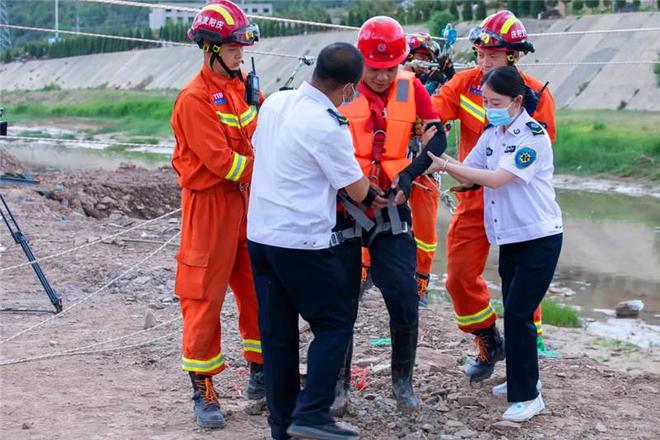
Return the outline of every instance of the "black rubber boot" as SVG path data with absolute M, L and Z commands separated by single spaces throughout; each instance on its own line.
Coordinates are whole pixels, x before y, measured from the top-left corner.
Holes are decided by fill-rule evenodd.
M 335 390 L 335 399 L 333 404 L 330 409 L 332 417 L 344 417 L 347 413 L 350 400 L 351 372 L 353 345 L 353 341 L 351 337 L 344 362 L 344 366 L 341 368 Z
M 476 358 L 476 363 L 472 365 L 466 370 L 466 374 L 470 379 L 471 382 L 480 382 L 488 378 L 493 374 L 495 365 L 499 361 L 504 360 L 505 356 L 504 346 L 504 342 L 496 326 L 494 324 L 492 327 L 474 331 L 475 337 L 475 342 L 478 348 L 479 352 Z
M 265 382 L 263 369 L 263 365 L 252 362 L 250 362 L 249 365 L 250 374 L 248 383 L 246 389 L 246 398 L 249 400 L 261 400 L 265 398 Z
M 419 409 L 420 401 L 414 393 L 412 382 L 413 372 L 416 354 L 418 334 L 418 323 L 410 327 L 400 327 L 390 326 L 391 331 L 392 349 L 392 374 L 393 392 L 399 410 L 406 413 L 414 412 Z
M 209 428 L 211 429 L 224 427 L 225 421 L 220 405 L 218 401 L 216 392 L 213 385 L 212 376 L 207 376 L 192 372 L 189 372 L 194 391 L 192 399 L 194 402 L 194 413 L 195 419 L 198 425 L 203 428 Z

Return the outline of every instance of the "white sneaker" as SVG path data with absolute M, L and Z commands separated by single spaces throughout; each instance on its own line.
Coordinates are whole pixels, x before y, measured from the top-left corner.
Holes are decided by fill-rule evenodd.
M 513 403 L 505 412 L 502 417 L 503 420 L 514 422 L 524 422 L 541 413 L 545 409 L 545 405 L 540 393 L 535 399 L 525 402 L 521 402 Z
M 492 394 L 497 397 L 507 397 L 507 393 L 508 389 L 507 386 L 507 382 L 504 382 L 503 384 L 497 385 L 492 388 Z M 536 387 L 538 392 L 540 392 L 542 387 L 540 379 L 539 380 Z

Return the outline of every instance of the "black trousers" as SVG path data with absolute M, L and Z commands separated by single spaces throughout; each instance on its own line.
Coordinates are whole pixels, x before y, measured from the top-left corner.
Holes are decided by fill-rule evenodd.
M 415 278 L 416 266 L 416 244 L 410 233 L 405 233 L 394 235 L 390 232 L 385 232 L 376 236 L 369 247 L 371 262 L 371 274 L 374 285 L 380 289 L 388 311 L 390 325 L 397 328 L 415 328 L 418 323 L 418 304 L 417 283 Z M 352 301 L 354 308 L 353 315 L 357 318 L 359 287 L 360 283 L 361 251 L 358 240 L 343 243 L 336 248 L 352 286 L 350 290 L 354 297 Z M 398 209 L 400 220 L 412 225 L 410 208 L 406 205 L 399 205 Z M 351 226 L 353 221 L 342 217 L 340 212 L 335 230 L 340 230 Z M 386 210 L 383 210 L 384 222 L 389 220 Z M 363 242 L 367 242 L 366 236 Z
M 270 414 L 269 422 L 273 439 L 287 439 L 286 429 L 293 422 L 305 425 L 325 424 L 333 421 L 329 410 L 334 400 L 335 383 L 344 360 L 346 348 L 353 334 L 353 307 L 346 272 L 334 249 L 316 250 L 303 250 L 287 249 L 249 242 L 248 246 L 250 254 L 259 306 L 259 318 L 266 388 L 266 396 Z M 299 368 L 299 344 L 298 313 L 310 324 L 314 339 L 309 348 L 306 387 L 300 391 Z
M 501 277 L 504 309 L 504 322 L 508 402 L 521 402 L 531 400 L 537 397 L 538 393 L 536 386 L 539 376 L 538 368 L 537 337 L 533 316 L 535 310 L 541 302 L 553 278 L 561 250 L 563 233 L 524 242 L 501 245 L 499 259 L 499 273 Z

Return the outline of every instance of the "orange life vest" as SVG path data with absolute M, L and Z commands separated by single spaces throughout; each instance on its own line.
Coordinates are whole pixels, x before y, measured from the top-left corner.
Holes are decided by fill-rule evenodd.
M 379 170 L 383 171 L 385 175 L 390 181 L 411 162 L 407 158 L 408 146 L 412 133 L 413 125 L 416 119 L 416 110 L 414 85 L 415 75 L 411 72 L 400 70 L 388 93 L 385 111 L 385 128 L 383 149 L 380 163 L 376 163 L 373 153 L 375 133 L 367 128 L 371 118 L 371 113 L 368 100 L 363 94 L 358 95 L 351 103 L 340 107 L 339 111 L 349 120 L 356 157 L 366 177 L 375 178 L 382 184 Z

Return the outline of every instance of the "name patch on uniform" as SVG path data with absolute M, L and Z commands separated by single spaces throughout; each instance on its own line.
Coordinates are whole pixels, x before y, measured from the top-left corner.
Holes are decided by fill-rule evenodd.
M 223 93 L 221 92 L 217 92 L 212 95 L 214 105 L 219 105 L 223 104 L 227 102 L 227 100 Z
M 491 156 L 493 152 L 493 150 L 489 147 L 487 147 L 486 150 L 486 156 Z
M 515 151 L 517 147 L 514 145 L 510 145 L 505 147 L 504 153 L 511 153 L 515 152 Z
M 533 121 L 530 121 L 525 124 L 530 128 L 534 136 L 538 135 L 542 135 L 544 133 L 544 129 L 537 123 Z
M 520 169 L 524 169 L 530 166 L 536 160 L 537 154 L 535 150 L 529 147 L 524 147 L 519 150 L 516 154 L 515 159 L 516 166 Z
M 475 95 L 480 96 L 482 95 L 481 86 L 479 85 L 475 86 L 470 87 L 469 91 L 470 93 Z

